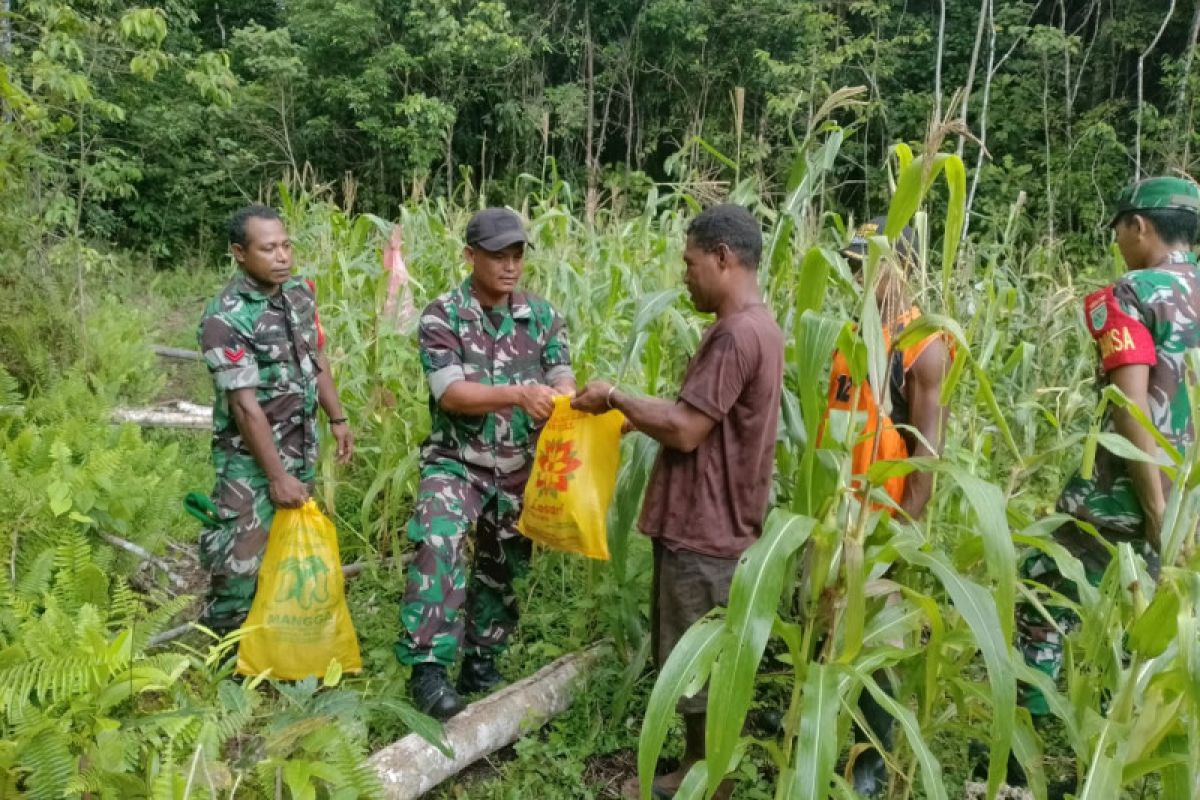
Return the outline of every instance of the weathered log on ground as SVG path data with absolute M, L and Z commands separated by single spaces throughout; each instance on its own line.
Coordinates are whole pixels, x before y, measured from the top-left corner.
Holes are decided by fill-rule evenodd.
M 372 755 L 369 762 L 377 772 L 384 787 L 384 796 L 390 800 L 410 800 L 418 797 L 478 760 L 511 744 L 521 735 L 539 727 L 568 708 L 573 700 L 579 680 L 609 649 L 608 642 L 601 642 L 583 651 L 560 658 L 532 675 L 472 704 L 444 725 L 444 740 L 454 756 L 448 758 L 433 745 L 416 734 L 410 734 Z
M 184 401 L 174 401 L 147 408 L 114 408 L 111 419 L 116 423 L 130 422 L 146 427 L 168 427 L 194 429 L 212 429 L 212 408 Z
M 389 567 L 395 560 L 392 556 L 376 561 L 357 561 L 343 566 L 343 574 L 344 578 L 349 579 L 356 577 L 373 564 L 377 564 L 381 568 Z M 411 557 L 411 554 L 405 554 L 399 558 L 400 566 L 406 566 Z
M 152 637 L 148 642 L 148 647 L 157 647 L 170 642 L 188 633 L 197 623 L 193 620 L 161 632 Z M 353 579 L 362 573 L 372 563 L 365 561 L 358 561 L 343 566 L 342 570 L 344 579 Z M 376 562 L 382 567 L 389 566 L 395 559 L 387 558 Z M 406 554 L 400 558 L 401 567 L 406 565 L 411 556 Z
M 190 361 L 202 361 L 204 357 L 202 354 L 194 350 L 158 345 L 152 345 L 153 352 L 161 357 L 170 359 Z
M 997 794 L 997 800 L 1033 800 L 1034 796 L 1028 789 L 1009 786 L 1002 784 Z M 964 800 L 984 800 L 987 796 L 987 783 L 967 781 L 964 786 Z
M 162 571 L 171 582 L 177 591 L 186 591 L 187 583 L 184 579 L 175 573 L 167 561 L 154 555 L 139 545 L 112 534 L 101 532 L 101 537 L 110 544 L 134 555 Z

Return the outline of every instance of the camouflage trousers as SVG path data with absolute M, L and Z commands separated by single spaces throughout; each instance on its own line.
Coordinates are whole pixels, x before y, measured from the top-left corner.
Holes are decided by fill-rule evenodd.
M 201 565 L 210 574 L 210 584 L 200 622 L 218 633 L 225 633 L 236 629 L 243 623 L 250 610 L 257 586 L 257 581 L 275 511 L 269 495 L 268 482 L 264 476 L 234 478 L 218 477 L 212 497 L 225 524 L 203 528 L 199 537 L 199 554 Z
M 416 547 L 408 568 L 406 586 L 400 615 L 401 633 L 394 652 L 403 664 L 434 663 L 451 666 L 464 646 L 468 655 L 492 656 L 503 649 L 518 620 L 517 598 L 512 582 L 527 572 L 532 543 L 518 533 L 515 526 L 523 498 L 474 475 L 462 476 L 438 467 L 423 469 L 415 509 L 406 529 L 408 538 Z
M 1028 665 L 1056 680 L 1061 672 L 1064 650 L 1064 638 L 1079 621 L 1074 611 L 1065 606 L 1046 603 L 1045 608 L 1053 623 L 1031 604 L 1023 603 L 1018 605 L 1016 622 L 1018 645 Z M 1033 580 L 1074 602 L 1078 602 L 1079 596 L 1075 583 L 1064 577 L 1051 557 L 1039 551 L 1033 553 L 1022 562 L 1019 572 L 1022 579 Z M 1022 684 L 1020 703 L 1036 718 L 1051 713 L 1042 691 L 1031 685 Z M 1104 574 L 1085 564 L 1085 573 L 1088 583 L 1098 587 Z

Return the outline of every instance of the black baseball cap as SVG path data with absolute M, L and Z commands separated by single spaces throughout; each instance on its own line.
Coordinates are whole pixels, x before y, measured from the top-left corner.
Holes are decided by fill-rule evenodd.
M 866 259 L 869 237 L 883 235 L 886 225 L 886 217 L 879 216 L 859 226 L 850 242 L 841 252 L 851 263 L 855 267 L 859 267 Z M 917 239 L 914 230 L 906 225 L 900 232 L 894 244 L 896 254 L 904 262 L 911 262 L 915 260 L 917 249 Z
M 491 252 L 498 252 L 515 243 L 528 244 L 528 239 L 519 215 L 509 209 L 500 207 L 481 209 L 473 215 L 466 228 L 466 242 L 469 246 L 478 248 Z

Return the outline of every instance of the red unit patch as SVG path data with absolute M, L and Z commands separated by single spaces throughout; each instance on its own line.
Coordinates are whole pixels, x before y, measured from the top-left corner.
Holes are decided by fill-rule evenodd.
M 1136 364 L 1154 365 L 1158 360 L 1152 335 L 1140 319 L 1126 312 L 1114 294 L 1113 287 L 1109 286 L 1091 294 L 1085 300 L 1085 314 L 1089 331 L 1098 344 L 1104 369 L 1111 370 L 1118 367 Z
M 234 363 L 239 363 L 246 354 L 245 348 L 243 347 L 233 348 L 227 347 L 223 349 L 225 355 L 228 360 Z

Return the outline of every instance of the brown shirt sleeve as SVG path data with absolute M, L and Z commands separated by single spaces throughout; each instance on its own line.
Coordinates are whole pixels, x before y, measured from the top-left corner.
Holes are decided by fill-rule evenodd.
M 696 359 L 689 367 L 679 397 L 715 421 L 720 422 L 729 412 L 741 394 L 750 374 L 744 363 L 744 356 L 737 344 L 736 338 L 732 333 L 722 332 L 713 337 L 697 354 Z

